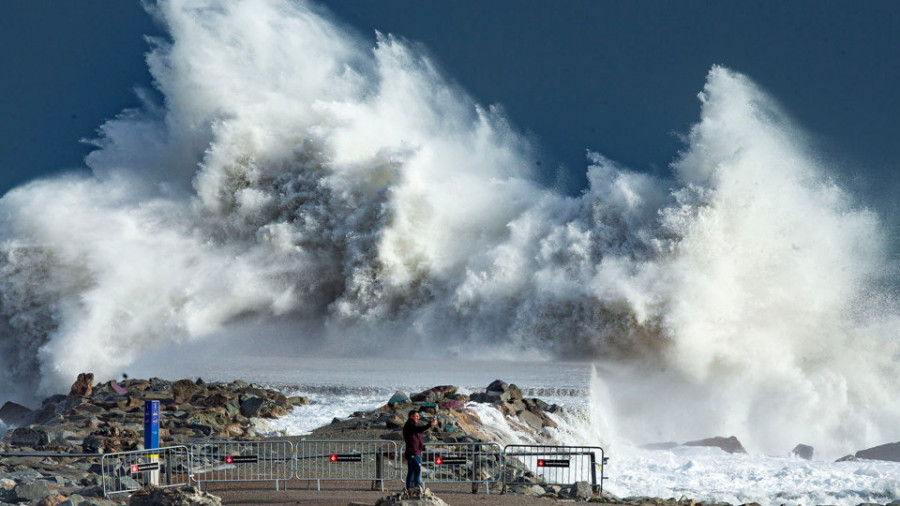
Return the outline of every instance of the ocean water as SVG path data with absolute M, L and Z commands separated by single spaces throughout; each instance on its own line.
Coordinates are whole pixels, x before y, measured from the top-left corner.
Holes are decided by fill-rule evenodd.
M 840 183 L 858 171 L 824 158 L 812 140 L 751 77 L 716 64 L 698 93 L 698 116 L 665 175 L 650 174 L 589 151 L 584 168 L 589 184 L 579 196 L 564 195 L 540 182 L 538 148 L 497 107 L 481 104 L 447 77 L 426 53 L 397 35 L 379 33 L 374 45 L 313 3 L 289 0 L 161 0 L 147 5 L 169 36 L 149 43 L 146 61 L 162 101 L 142 92 L 145 105 L 101 124 L 85 171 L 30 182 L 0 197 L 0 399 L 32 404 L 45 395 L 66 390 L 78 372 L 92 371 L 99 382 L 122 376 L 200 377 L 295 386 L 317 400 L 305 418 L 281 429 L 301 432 L 352 407 L 370 407 L 398 388 L 416 389 L 447 383 L 479 388 L 497 376 L 573 406 L 561 437 L 601 442 L 617 453 L 611 487 L 625 494 L 657 486 L 630 476 L 669 476 L 680 483 L 673 466 L 707 470 L 697 493 L 722 494 L 763 455 L 783 456 L 798 443 L 811 444 L 824 460 L 900 438 L 900 304 L 896 236 L 876 213 Z M 697 438 L 737 434 L 753 457 L 743 458 L 675 452 L 641 460 L 626 445 Z M 851 478 L 813 483 L 847 484 L 834 501 L 852 501 L 857 489 L 885 495 L 888 464 L 834 467 Z M 765 489 L 800 487 L 802 474 L 768 469 L 786 481 Z
M 706 502 L 759 503 L 765 506 L 830 504 L 850 506 L 868 502 L 886 504 L 900 497 L 900 463 L 877 461 L 838 462 L 818 454 L 808 461 L 790 455 L 791 446 L 778 453 L 767 453 L 758 448 L 748 447 L 748 454 L 729 454 L 716 448 L 678 447 L 668 450 L 645 450 L 639 445 L 663 440 L 645 439 L 631 442 L 619 436 L 626 421 L 608 413 L 615 407 L 595 365 L 589 362 L 523 361 L 466 361 L 447 359 L 401 359 L 290 358 L 240 355 L 198 367 L 189 360 L 171 362 L 159 369 L 171 378 L 190 377 L 199 370 L 207 381 L 228 381 L 239 377 L 283 390 L 287 394 L 308 396 L 312 404 L 299 407 L 285 418 L 257 423 L 257 431 L 270 436 L 306 434 L 318 427 L 361 410 L 370 410 L 383 405 L 397 389 L 411 394 L 437 385 L 452 384 L 464 392 L 482 391 L 495 378 L 519 385 L 527 394 L 564 407 L 563 412 L 552 416 L 559 425 L 558 429 L 545 429 L 562 444 L 603 446 L 607 458 L 605 489 L 619 496 L 687 497 Z M 469 404 L 500 438 L 500 444 L 533 444 L 531 436 L 516 429 L 495 409 L 483 404 Z M 697 432 L 692 439 L 734 435 Z M 846 448 L 846 455 L 863 448 Z

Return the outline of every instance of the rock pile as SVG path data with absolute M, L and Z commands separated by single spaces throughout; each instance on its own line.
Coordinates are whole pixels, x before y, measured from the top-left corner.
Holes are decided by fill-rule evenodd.
M 158 400 L 160 405 L 160 445 L 190 444 L 199 439 L 256 439 L 251 419 L 280 417 L 297 405 L 307 404 L 308 400 L 301 397 L 288 398 L 279 392 L 239 381 L 228 383 L 207 383 L 185 379 L 174 382 L 153 378 L 149 380 L 127 380 L 120 385 L 113 382 L 91 385 L 93 374 L 80 374 L 68 395 L 55 395 L 44 400 L 40 408 L 31 410 L 19 405 L 3 405 L 4 422 L 19 426 L 7 432 L 0 443 L 0 452 L 16 452 L 17 456 L 8 456 L 0 460 L 0 504 L 17 503 L 77 506 L 90 504 L 102 506 L 118 504 L 100 499 L 103 494 L 99 459 L 74 455 L 85 453 L 104 453 L 142 449 L 143 443 L 144 400 Z M 73 454 L 73 457 L 44 457 L 31 455 L 34 451 Z M 175 502 L 164 504 L 215 504 L 219 503 Z
M 447 503 L 432 493 L 427 487 L 424 491 L 412 490 L 414 491 L 404 491 L 399 493 L 395 493 L 377 500 L 374 506 L 449 506 Z
M 155 400 L 160 402 L 160 440 L 166 444 L 189 444 L 197 438 L 251 439 L 256 437 L 251 418 L 278 418 L 297 406 L 309 403 L 307 399 L 300 397 L 287 398 L 280 392 L 240 381 L 229 383 L 207 383 L 185 379 L 173 382 L 154 378 L 148 380 L 134 379 L 125 381 L 120 385 L 113 382 L 94 385 L 85 382 L 94 376 L 89 373 L 79 376 L 68 396 L 58 395 L 46 398 L 40 408 L 25 414 L 18 410 L 19 427 L 11 430 L 4 439 L 14 447 L 64 452 L 104 453 L 141 449 L 143 444 L 144 401 Z
M 221 506 L 222 504 L 221 499 L 216 496 L 200 491 L 197 488 L 190 486 L 179 488 L 152 488 L 149 490 L 140 490 L 132 495 L 128 502 L 128 506 Z
M 557 428 L 557 424 L 545 413 L 556 413 L 560 408 L 556 404 L 550 405 L 537 398 L 524 398 L 521 389 L 514 384 L 510 385 L 500 380 L 496 380 L 489 384 L 483 393 L 473 394 L 471 400 L 477 402 L 493 404 L 505 415 L 511 417 L 517 417 L 533 429 L 538 430 L 545 427 Z
M 441 385 L 411 395 L 398 390 L 386 404 L 376 410 L 356 412 L 346 419 L 334 419 L 331 423 L 312 432 L 308 439 L 367 439 L 378 438 L 402 442 L 402 428 L 411 410 L 417 410 L 426 415 L 419 423 L 427 422 L 430 415 L 438 420 L 437 426 L 424 434 L 425 442 L 462 443 L 477 443 L 494 441 L 490 427 L 486 427 L 474 411 L 466 407 L 467 402 L 489 403 L 520 426 L 524 431 L 536 432 L 546 427 L 556 427 L 556 423 L 547 414 L 559 412 L 559 406 L 549 404 L 537 398 L 524 398 L 518 387 L 496 379 L 483 391 L 469 396 L 458 391 L 458 387 L 450 385 Z

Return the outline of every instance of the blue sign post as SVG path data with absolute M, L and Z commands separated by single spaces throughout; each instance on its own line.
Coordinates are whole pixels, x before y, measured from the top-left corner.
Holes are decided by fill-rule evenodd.
M 144 414 L 144 446 L 145 450 L 155 449 L 159 448 L 159 420 L 160 416 L 159 401 L 145 401 Z M 158 485 L 159 479 L 159 471 L 150 471 L 149 476 L 149 482 L 153 485 Z M 159 454 L 150 454 L 150 463 L 159 462 Z
M 160 414 L 159 407 L 159 401 L 145 401 L 144 414 L 144 449 L 154 449 L 159 447 L 159 418 Z

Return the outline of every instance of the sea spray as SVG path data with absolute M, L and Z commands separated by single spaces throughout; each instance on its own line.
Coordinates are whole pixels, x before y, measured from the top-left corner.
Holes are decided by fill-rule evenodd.
M 449 80 L 427 55 L 397 36 L 379 34 L 374 48 L 312 4 L 278 0 L 231 2 L 171 0 L 151 5 L 171 37 L 154 42 L 146 60 L 165 102 L 126 112 L 103 125 L 87 163 L 92 173 L 44 179 L 15 189 L 0 199 L 0 384 L 4 397 L 23 400 L 64 389 L 79 371 L 111 379 L 146 357 L 173 354 L 184 344 L 206 343 L 202 361 L 231 352 L 238 340 L 262 353 L 277 334 L 277 355 L 387 356 L 405 349 L 411 356 L 591 359 L 610 392 L 590 408 L 610 415 L 597 429 L 637 443 L 735 434 L 751 449 L 780 453 L 803 440 L 832 455 L 900 437 L 893 399 L 898 390 L 897 303 L 880 219 L 841 189 L 834 168 L 826 167 L 774 102 L 745 76 L 717 66 L 710 71 L 701 97 L 702 111 L 667 179 L 648 176 L 591 152 L 587 165 L 589 185 L 577 198 L 559 194 L 537 183 L 534 149 L 495 106 L 479 105 Z

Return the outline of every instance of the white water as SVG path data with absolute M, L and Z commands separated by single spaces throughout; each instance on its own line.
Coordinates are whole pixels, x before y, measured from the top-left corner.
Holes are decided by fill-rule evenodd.
M 866 502 L 886 504 L 900 497 L 900 463 L 875 461 L 839 462 L 816 455 L 809 461 L 790 456 L 790 446 L 775 455 L 751 451 L 747 454 L 728 454 L 716 448 L 698 447 L 677 447 L 670 450 L 649 451 L 616 439 L 609 431 L 603 410 L 592 409 L 605 394 L 596 390 L 602 386 L 590 374 L 588 364 L 569 364 L 563 367 L 553 367 L 547 364 L 497 364 L 486 365 L 501 376 L 516 375 L 521 384 L 535 386 L 527 395 L 537 394 L 544 400 L 565 406 L 562 414 L 552 415 L 559 424 L 559 429 L 543 429 L 562 444 L 603 446 L 607 457 L 605 489 L 620 497 L 645 496 L 668 498 L 686 497 L 709 503 L 724 502 L 735 504 L 757 502 L 763 505 L 831 504 L 848 506 Z M 301 435 L 338 417 L 343 418 L 356 411 L 373 409 L 384 404 L 393 392 L 392 388 L 368 389 L 358 386 L 339 387 L 320 371 L 338 368 L 341 362 L 336 360 L 300 374 L 282 371 L 287 378 L 314 383 L 287 391 L 311 396 L 312 404 L 298 408 L 285 418 L 258 423 L 258 430 L 271 435 Z M 498 410 L 485 404 L 469 403 L 502 444 L 535 444 L 531 434 L 514 429 Z M 426 380 L 438 364 L 426 362 L 412 371 L 399 372 L 390 364 L 381 371 L 399 381 L 406 380 L 412 385 Z M 466 368 L 451 373 L 464 381 L 479 380 L 485 373 L 470 363 Z M 541 380 L 549 375 L 558 381 L 560 377 L 568 378 L 567 395 L 552 395 L 558 383 Z M 353 373 L 344 375 L 347 385 L 355 385 L 360 378 Z M 415 392 L 435 385 L 423 384 L 405 391 Z M 482 390 L 487 381 L 462 391 Z M 381 367 L 370 366 L 363 378 Z M 316 379 L 330 386 L 316 384 Z
M 239 356 L 265 357 L 230 372 L 266 376 L 272 362 L 285 357 L 366 357 L 373 363 L 398 357 L 440 359 L 595 360 L 600 370 L 591 393 L 592 427 L 617 445 L 736 434 L 752 452 L 780 454 L 802 440 L 828 456 L 900 439 L 897 277 L 888 236 L 876 215 L 840 188 L 839 177 L 853 167 L 830 167 L 811 149 L 803 134 L 749 78 L 719 66 L 711 68 L 701 95 L 701 111 L 665 181 L 590 154 L 587 169 L 590 185 L 578 198 L 558 194 L 537 182 L 533 149 L 496 107 L 483 107 L 459 89 L 425 56 L 397 36 L 381 35 L 373 48 L 311 4 L 281 0 L 230 2 L 169 0 L 154 8 L 172 37 L 155 43 L 146 60 L 166 102 L 127 112 L 103 125 L 87 163 L 92 174 L 50 178 L 16 188 L 0 200 L 0 398 L 24 401 L 66 389 L 78 372 L 93 371 L 100 381 L 121 375 L 162 375 L 160 362 L 186 360 L 185 377 Z M 376 375 L 368 384 L 389 389 Z

